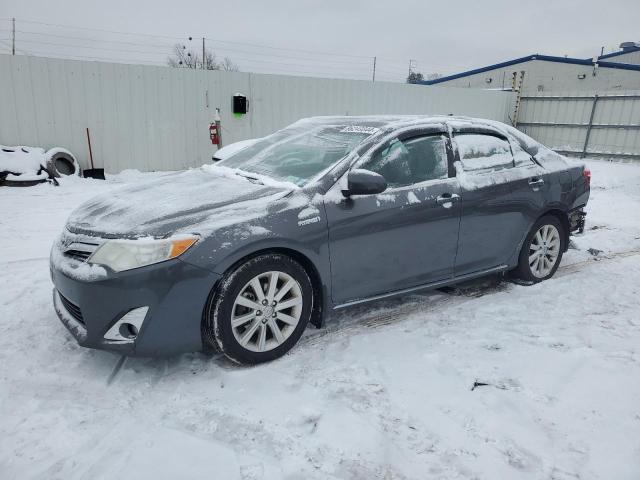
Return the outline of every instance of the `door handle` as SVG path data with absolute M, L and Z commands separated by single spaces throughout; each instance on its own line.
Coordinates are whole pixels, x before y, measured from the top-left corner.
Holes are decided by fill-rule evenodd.
M 534 188 L 541 187 L 543 184 L 544 186 L 544 180 L 540 178 L 531 178 L 528 183 L 529 185 L 530 186 Z
M 455 194 L 448 193 L 444 193 L 436 198 L 436 203 L 443 205 L 449 203 L 458 201 L 460 199 L 460 195 L 453 193 Z

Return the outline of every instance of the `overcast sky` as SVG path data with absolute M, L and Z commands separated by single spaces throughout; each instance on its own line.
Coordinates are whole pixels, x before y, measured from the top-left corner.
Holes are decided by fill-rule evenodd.
M 229 56 L 245 71 L 270 71 L 274 73 L 324 73 L 329 76 L 370 77 L 371 57 L 378 56 L 378 78 L 382 80 L 401 80 L 406 76 L 409 59 L 416 59 L 416 70 L 426 73 L 437 72 L 447 74 L 534 53 L 588 58 L 598 54 L 603 45 L 608 52 L 616 49 L 621 41 L 640 41 L 640 0 L 535 0 L 523 2 L 517 0 L 455 1 L 396 0 L 381 2 L 358 0 L 273 0 L 197 1 L 119 0 L 96 1 L 86 0 L 0 0 L 0 15 L 3 19 L 0 31 L 1 51 L 8 52 L 10 35 L 8 17 L 17 17 L 17 47 L 20 53 L 127 59 L 162 64 L 173 43 L 182 42 L 188 45 L 187 36 L 193 36 L 195 47 L 200 48 L 203 34 L 220 56 Z M 148 37 L 57 27 L 28 21 L 122 32 L 159 35 L 164 37 Z M 341 55 L 314 55 L 303 50 L 334 53 Z M 242 44 L 253 44 L 282 48 L 280 50 Z

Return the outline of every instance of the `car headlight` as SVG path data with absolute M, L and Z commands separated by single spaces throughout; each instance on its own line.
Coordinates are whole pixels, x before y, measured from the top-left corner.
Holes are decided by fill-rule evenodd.
M 88 259 L 88 263 L 106 266 L 117 272 L 149 265 L 178 257 L 198 241 L 198 236 L 184 235 L 163 239 L 140 239 L 130 240 L 120 239 L 108 240 L 99 247 Z

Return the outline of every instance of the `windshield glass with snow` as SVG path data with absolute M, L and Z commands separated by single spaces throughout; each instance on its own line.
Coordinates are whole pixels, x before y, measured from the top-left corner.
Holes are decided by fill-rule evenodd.
M 323 125 L 313 127 L 302 131 L 298 129 L 286 129 L 268 137 L 220 162 L 220 165 L 293 183 L 299 186 L 305 185 L 309 180 L 347 155 L 362 141 L 378 130 L 372 127 L 359 127 L 355 125 Z

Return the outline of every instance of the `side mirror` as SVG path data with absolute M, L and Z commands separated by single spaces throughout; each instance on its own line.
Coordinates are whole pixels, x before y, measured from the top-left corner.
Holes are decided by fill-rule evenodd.
M 347 190 L 342 190 L 342 194 L 346 197 L 350 197 L 352 195 L 368 195 L 381 193 L 385 191 L 387 187 L 387 183 L 384 177 L 377 173 L 363 169 L 354 169 L 349 172 L 347 178 Z

